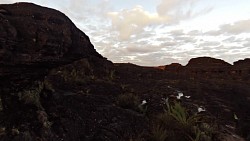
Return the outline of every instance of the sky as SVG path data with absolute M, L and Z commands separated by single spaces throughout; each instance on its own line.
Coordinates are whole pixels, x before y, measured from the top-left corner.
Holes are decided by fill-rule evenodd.
M 30 2 L 47 7 L 56 9 L 64 13 L 74 22 L 77 27 L 89 36 L 92 43 L 97 51 L 109 60 L 115 63 L 132 63 L 143 66 L 153 66 L 166 65 L 172 63 L 180 63 L 185 66 L 191 58 L 206 56 L 222 59 L 232 64 L 235 61 L 246 58 L 250 58 L 250 0 L 60 0 L 56 1 L 48 0 L 1 0 L 1 4 L 6 4 L 18 2 Z

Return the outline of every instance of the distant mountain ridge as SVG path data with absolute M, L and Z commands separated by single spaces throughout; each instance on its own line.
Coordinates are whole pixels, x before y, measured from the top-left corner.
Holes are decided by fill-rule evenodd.
M 216 78 L 216 77 L 228 79 L 232 78 L 233 79 L 245 79 L 249 80 L 250 78 L 250 59 L 248 58 L 234 62 L 233 65 L 232 65 L 228 63 L 223 60 L 210 57 L 196 57 L 198 58 L 194 58 L 190 59 L 190 60 L 186 66 L 182 66 L 181 64 L 177 63 L 171 63 L 173 64 L 157 67 L 159 68 L 166 71 L 177 73 L 181 75 L 190 75 L 193 77 L 197 77 L 212 78 L 210 77 Z

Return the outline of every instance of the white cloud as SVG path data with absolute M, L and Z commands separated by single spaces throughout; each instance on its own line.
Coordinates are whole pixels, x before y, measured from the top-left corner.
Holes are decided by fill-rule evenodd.
M 137 6 L 132 9 L 125 9 L 121 11 L 117 12 L 111 12 L 109 13 L 109 17 L 111 18 L 113 30 L 116 30 L 119 34 L 120 39 L 123 40 L 128 40 L 132 34 L 138 34 L 143 32 L 145 27 L 150 25 L 154 25 L 164 23 L 169 19 L 165 17 L 160 17 L 155 13 L 151 13 L 149 12 L 144 10 L 142 6 Z
M 174 14 L 172 13 L 180 13 L 186 15 L 187 13 L 191 13 L 190 12 L 189 8 L 187 11 L 182 11 L 182 8 L 180 8 L 184 5 L 189 5 L 187 4 L 193 5 L 194 1 L 197 1 L 195 0 L 161 0 L 160 4 L 157 6 L 157 10 L 158 14 L 162 16 Z
M 120 11 L 110 12 L 109 13 L 109 18 L 111 19 L 112 23 L 113 30 L 117 31 L 120 39 L 121 39 L 121 41 L 130 39 L 131 36 L 135 34 L 139 34 L 145 31 L 145 28 L 152 26 L 155 27 L 153 26 L 169 25 L 176 24 L 181 21 L 195 17 L 206 13 L 210 11 L 212 9 L 210 8 L 204 8 L 205 10 L 194 11 L 193 9 L 195 8 L 195 3 L 199 1 L 200 0 L 162 0 L 160 4 L 155 8 L 157 8 L 157 12 L 150 12 L 146 10 L 142 6 L 138 5 L 131 9 L 124 9 Z
M 232 24 L 226 24 L 221 26 L 220 28 L 222 32 L 223 33 L 234 34 L 249 33 L 250 33 L 250 29 L 249 27 L 250 23 L 250 19 L 246 20 L 243 20 L 236 22 Z
M 238 21 L 234 23 L 230 24 L 225 24 L 220 26 L 218 30 L 209 31 L 205 33 L 205 34 L 213 36 L 215 36 L 223 34 L 233 35 L 245 33 L 250 33 L 250 29 L 249 27 L 250 23 L 250 19 L 246 20 L 244 20 Z
M 211 11 L 212 9 L 212 7 L 208 7 L 201 10 L 197 11 L 194 10 L 196 5 L 200 0 L 161 0 L 160 4 L 157 7 L 157 11 L 160 16 L 166 16 L 170 17 L 173 21 L 179 22 L 178 21 L 187 19 L 195 17 L 200 15 L 205 14 Z

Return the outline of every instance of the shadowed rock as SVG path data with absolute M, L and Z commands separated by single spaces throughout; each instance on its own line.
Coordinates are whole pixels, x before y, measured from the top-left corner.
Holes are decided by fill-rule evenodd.
M 209 57 L 199 57 L 197 58 L 192 58 L 188 63 L 186 66 L 187 67 L 227 67 L 231 66 L 230 64 L 220 59 L 213 58 Z
M 30 3 L 16 3 L 14 4 L 1 4 L 0 7 L 0 68 L 0 78 L 6 78 L 13 81 L 17 80 L 38 78 L 42 76 L 46 73 L 46 69 L 69 63 L 82 58 L 86 58 L 93 56 L 100 58 L 104 58 L 100 54 L 96 52 L 88 37 L 73 24 L 70 19 L 60 12 L 55 10 L 43 7 Z

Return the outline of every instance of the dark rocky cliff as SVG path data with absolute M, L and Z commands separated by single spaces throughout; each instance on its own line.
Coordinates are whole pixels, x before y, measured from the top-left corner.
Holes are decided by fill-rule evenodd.
M 94 56 L 103 59 L 103 58 L 100 54 L 96 52 L 88 37 L 73 24 L 70 19 L 60 12 L 52 9 L 46 8 L 30 3 L 15 3 L 17 4 L 5 5 L 0 5 L 0 65 L 1 63 L 0 72 L 0 77 L 2 78 L 13 79 L 17 81 L 34 77 L 38 77 L 46 72 L 46 69 L 70 63 L 70 62 L 91 56 Z
M 48 103 L 55 102 L 54 96 L 60 97 L 60 100 L 64 99 L 63 95 L 68 92 L 63 92 L 59 93 L 55 91 L 56 87 L 60 84 L 61 91 L 72 88 L 77 85 L 73 81 L 77 83 L 94 79 L 98 76 L 101 78 L 108 77 L 112 67 L 112 63 L 98 53 L 94 48 L 90 41 L 88 36 L 76 27 L 67 16 L 56 10 L 40 6 L 30 3 L 17 3 L 13 4 L 0 4 L 0 112 L 1 116 L 0 121 L 0 140 L 23 140 L 27 141 L 42 140 L 61 140 L 62 137 L 56 137 L 55 132 L 52 128 L 52 123 L 57 121 L 51 119 L 51 113 L 47 111 L 53 107 L 48 107 Z M 64 137 L 74 141 L 74 137 Z M 52 92 L 57 93 L 58 95 L 51 96 Z M 54 86 L 52 89 L 52 82 L 54 82 Z M 52 105 L 54 107 L 60 105 Z

